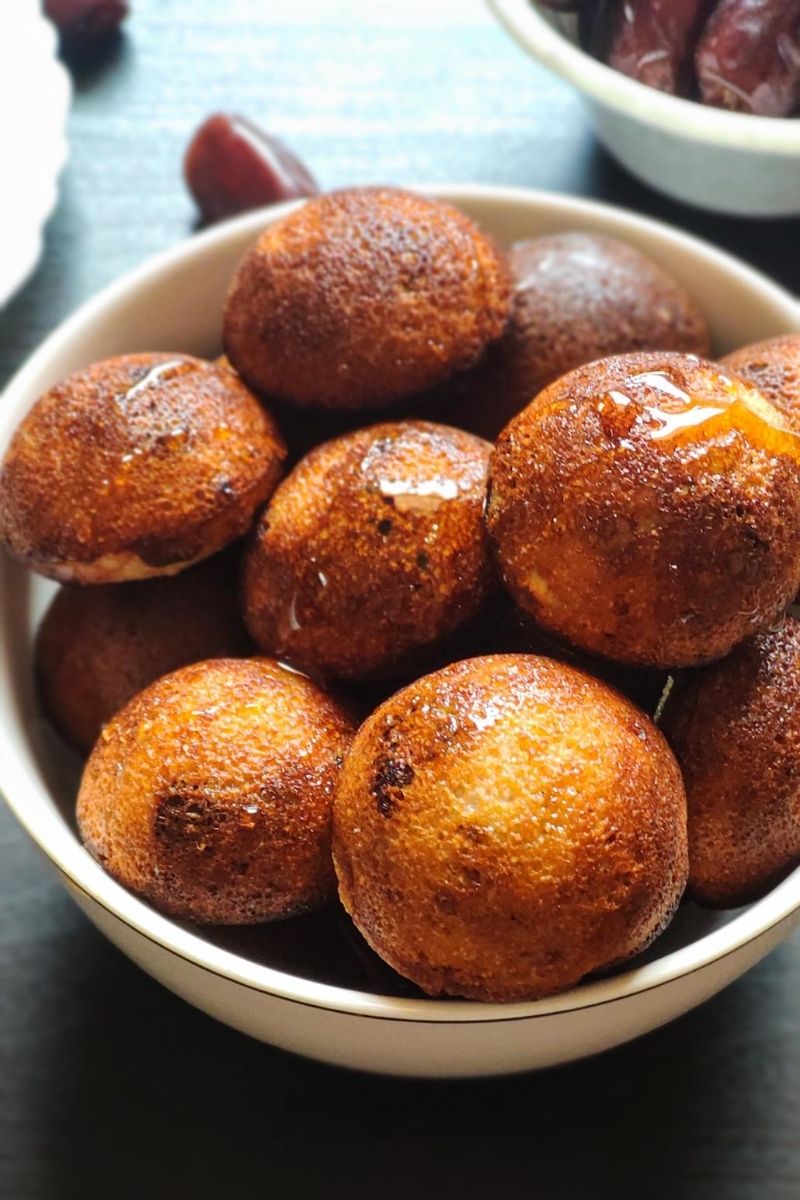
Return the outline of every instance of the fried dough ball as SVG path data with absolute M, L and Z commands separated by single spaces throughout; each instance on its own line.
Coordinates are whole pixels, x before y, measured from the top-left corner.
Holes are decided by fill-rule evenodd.
M 235 657 L 248 653 L 250 643 L 239 612 L 238 593 L 239 555 L 227 551 L 175 576 L 89 588 L 65 587 L 58 590 L 39 628 L 35 650 L 37 680 L 45 711 L 64 738 L 78 751 L 88 752 L 96 741 L 102 726 L 138 692 L 159 677 L 187 664 L 217 657 Z
M 462 213 L 445 203 L 394 188 L 371 187 L 340 191 L 317 197 L 266 229 L 242 261 L 232 283 L 224 315 L 225 353 L 243 378 L 261 392 L 298 405 L 338 409 L 374 408 L 439 384 L 457 370 L 473 365 L 490 342 L 501 334 L 511 309 L 507 263 L 489 237 Z
M 317 447 L 300 462 L 277 490 L 254 532 L 246 558 L 244 581 L 245 619 L 254 641 L 266 652 L 284 658 L 314 675 L 354 680 L 403 673 L 478 615 L 493 589 L 494 579 L 483 521 L 486 482 L 491 446 L 470 434 L 430 422 L 385 423 L 351 433 Z
M 697 902 L 714 907 L 734 907 L 758 898 L 800 862 L 800 622 L 788 617 L 780 629 L 760 633 L 737 648 L 728 658 L 684 676 L 666 706 L 662 725 L 682 768 L 688 799 L 690 889 Z
M 577 369 L 546 389 L 500 435 L 492 461 L 488 522 L 508 588 L 519 604 L 545 628 L 598 655 L 628 663 L 668 668 L 716 659 L 760 627 L 771 624 L 796 592 L 800 574 L 800 442 L 783 425 L 782 416 L 749 385 L 723 375 L 717 367 L 694 357 L 665 352 L 618 356 Z
M 650 716 L 655 714 L 671 677 L 665 670 L 629 665 L 594 656 L 543 630 L 505 596 L 507 607 L 495 606 L 493 625 L 480 631 L 480 639 L 476 647 L 460 657 L 471 657 L 483 654 L 512 653 L 533 654 L 557 660 L 593 676 L 619 691 Z
M 796 432 L 800 433 L 800 333 L 794 333 L 756 343 L 733 352 L 721 360 L 721 364 L 725 369 L 754 386 L 784 415 L 788 423 Z
M 515 244 L 509 254 L 515 296 L 511 319 L 503 337 L 491 348 L 480 366 L 459 380 L 448 413 L 453 422 L 492 440 L 515 414 L 525 407 L 541 389 L 572 369 L 605 356 L 639 350 L 673 350 L 704 355 L 710 350 L 709 328 L 694 300 L 670 274 L 631 246 L 612 237 L 574 232 L 540 237 Z
M 367 941 L 384 960 L 431 995 L 447 994 L 488 1001 L 523 1001 L 558 992 L 643 950 L 669 922 L 684 890 L 687 871 L 685 795 L 678 767 L 663 737 L 643 713 L 603 683 L 562 663 L 534 656 L 500 655 L 463 661 L 424 678 L 387 700 L 360 728 L 339 779 L 334 807 L 333 853 L 342 903 Z
M 16 432 L 0 469 L 0 539 L 13 556 L 38 572 L 64 582 L 113 583 L 173 573 L 220 550 L 248 530 L 255 511 L 270 495 L 280 476 L 285 449 L 272 419 L 238 377 L 222 367 L 181 354 L 147 353 L 115 357 L 78 371 L 40 397 Z
M 106 725 L 86 765 L 76 809 L 80 833 L 87 846 L 112 877 L 168 914 L 199 923 L 250 924 L 289 916 L 322 905 L 335 891 L 330 851 L 332 793 L 355 727 L 345 709 L 306 678 L 268 659 L 221 659 L 187 666 L 151 684 Z

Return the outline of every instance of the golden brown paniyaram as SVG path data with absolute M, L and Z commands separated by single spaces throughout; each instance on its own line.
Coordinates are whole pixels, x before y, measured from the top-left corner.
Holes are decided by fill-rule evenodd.
M 800 578 L 800 443 L 779 414 L 754 388 L 695 356 L 658 352 L 616 356 L 575 370 L 548 387 L 500 434 L 491 463 L 488 523 L 507 585 L 517 602 L 545 628 L 594 653 L 623 662 L 659 667 L 691 665 L 718 658 L 760 627 L 771 624 L 796 592 Z
M 760 632 L 722 661 L 683 676 L 667 705 L 662 725 L 682 768 L 687 791 L 689 820 L 690 890 L 697 902 L 716 907 L 733 907 L 756 900 L 800 862 L 800 621 L 788 617 L 778 630 Z
M 633 247 L 612 237 L 580 232 L 568 232 L 517 242 L 508 253 L 515 293 L 512 314 L 506 330 L 477 367 L 458 379 L 450 406 L 443 410 L 453 422 L 494 441 L 501 429 L 545 387 L 570 370 L 603 357 L 639 350 L 671 350 L 706 355 L 711 348 L 708 327 L 695 301 L 671 275 Z
M 340 777 L 335 799 L 333 848 L 341 901 L 366 940 L 384 960 L 431 995 L 447 994 L 488 1001 L 528 1000 L 557 992 L 644 949 L 670 920 L 685 887 L 687 869 L 685 794 L 678 767 L 662 735 L 642 712 L 602 682 L 559 662 L 534 656 L 508 655 L 465 660 L 419 680 L 386 701 L 360 727 Z
M 348 711 L 309 680 L 269 659 L 219 659 L 185 667 L 161 679 L 136 696 L 104 729 L 85 767 L 76 812 L 82 839 L 98 860 L 117 880 L 168 914 L 199 923 L 248 924 L 289 916 L 322 905 L 334 890 L 330 845 L 333 788 L 354 730 Z
M 792 333 L 747 346 L 731 353 L 721 360 L 721 365 L 729 372 L 745 380 L 758 389 L 786 418 L 791 427 L 800 434 L 800 333 Z
M 490 445 L 466 432 L 428 422 L 408 421 L 372 426 L 327 442 L 310 452 L 280 485 L 254 531 L 246 557 L 244 580 L 245 620 L 260 649 L 321 677 L 360 679 L 409 671 L 479 613 L 496 585 L 483 518 Z
M 367 187 L 334 192 L 309 200 L 285 218 L 267 227 L 241 262 L 230 289 L 224 316 L 224 345 L 230 362 L 248 383 L 262 393 L 298 405 L 337 409 L 376 408 L 441 383 L 456 371 L 474 365 L 490 342 L 501 334 L 511 309 L 508 264 L 490 238 L 460 211 L 440 201 L 395 188 Z
M 76 372 L 41 396 L 18 428 L 0 468 L 0 537 L 11 554 L 33 569 L 64 582 L 112 583 L 174 573 L 222 549 L 249 529 L 255 510 L 268 498 L 280 477 L 285 448 L 272 418 L 235 373 L 184 354 L 149 353 L 118 356 Z
M 89 752 L 102 726 L 138 692 L 161 676 L 192 662 L 218 657 L 235 657 L 246 654 L 251 646 L 239 611 L 238 594 L 239 554 L 229 550 L 177 575 L 130 583 L 85 587 L 65 586 L 58 590 L 45 615 L 36 637 L 35 656 L 37 681 L 46 713 L 66 740 L 79 751 Z

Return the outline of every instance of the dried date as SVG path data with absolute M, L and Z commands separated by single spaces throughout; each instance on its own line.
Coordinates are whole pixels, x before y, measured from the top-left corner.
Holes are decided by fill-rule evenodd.
M 45 0 L 44 11 L 57 27 L 61 38 L 62 46 L 71 51 L 89 50 L 115 33 L 129 12 L 128 0 Z
M 713 6 L 713 0 L 625 0 L 615 8 L 608 60 L 610 66 L 646 85 L 674 95 L 688 96 L 692 85 L 692 62 L 695 46 L 704 24 Z
M 278 139 L 268 134 L 254 123 L 238 115 L 218 113 L 206 119 L 196 131 L 188 147 L 184 162 L 184 176 L 205 221 L 209 222 L 275 202 L 316 194 L 319 189 L 311 173 L 292 151 Z
M 790 115 L 800 103 L 800 0 L 721 0 L 710 19 L 697 48 L 696 69 L 701 98 L 704 103 L 733 110 L 767 116 L 781 117 Z

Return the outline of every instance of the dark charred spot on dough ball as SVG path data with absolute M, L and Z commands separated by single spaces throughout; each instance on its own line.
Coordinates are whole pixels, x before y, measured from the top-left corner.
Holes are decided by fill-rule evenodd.
M 414 778 L 414 771 L 408 763 L 401 761 L 389 759 L 384 759 L 379 764 L 374 777 L 371 790 L 375 798 L 378 811 L 385 816 L 391 815 L 395 802 L 402 798 L 402 789 L 410 784 Z
M 417 566 L 423 571 L 429 569 L 430 561 L 428 555 L 424 553 L 419 553 L 417 556 Z
M 743 531 L 743 536 L 747 539 L 754 551 L 761 553 L 768 553 L 771 549 L 772 543 L 766 538 L 762 537 L 753 529 L 748 528 Z
M 471 824 L 463 824 L 458 826 L 458 830 L 468 839 L 476 845 L 486 844 L 489 839 L 484 828 L 480 826 Z
M 168 566 L 174 563 L 183 562 L 190 562 L 198 552 L 198 548 L 190 545 L 185 541 L 169 541 L 156 537 L 143 537 L 131 543 L 129 547 L 130 552 L 138 557 L 149 566 L 155 568 Z
M 388 519 L 383 519 L 378 522 L 377 527 L 379 534 L 384 536 L 390 534 L 392 527 L 392 522 Z
M 204 798 L 193 793 L 191 788 L 185 790 L 176 788 L 157 798 L 154 809 L 154 835 L 161 844 L 187 848 L 191 844 L 202 853 L 211 854 L 214 850 L 210 839 L 218 834 L 220 825 L 225 819 L 225 813 L 210 807 Z
M 454 915 L 457 911 L 457 902 L 455 898 L 452 894 L 445 892 L 438 892 L 435 897 L 435 905 L 439 911 L 448 915 Z

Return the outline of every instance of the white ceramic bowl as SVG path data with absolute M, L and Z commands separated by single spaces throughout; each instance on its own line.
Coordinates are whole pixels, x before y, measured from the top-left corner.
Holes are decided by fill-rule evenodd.
M 217 1018 L 260 1039 L 321 1060 L 367 1070 L 423 1076 L 463 1076 L 513 1072 L 567 1061 L 623 1042 L 668 1021 L 722 989 L 787 936 L 800 911 L 800 869 L 759 902 L 732 914 L 714 914 L 686 905 L 643 964 L 545 1001 L 504 1005 L 402 998 L 356 991 L 278 970 L 254 950 L 232 954 L 223 935 L 189 929 L 163 917 L 115 883 L 82 848 L 72 825 L 75 778 L 38 715 L 31 677 L 31 634 L 52 586 L 0 556 L 0 786 L 15 814 L 56 867 L 76 902 L 113 943 L 169 988 Z M 112 353 L 150 349 L 183 350 L 206 356 L 217 353 L 222 302 L 233 268 L 258 231 L 293 205 L 254 213 L 201 234 L 150 261 L 87 303 L 43 344 L 8 386 L 0 406 L 0 453 L 37 394 L 70 371 Z M 659 224 L 599 204 L 515 189 L 451 187 L 437 189 L 505 243 L 539 233 L 578 229 L 620 236 L 660 261 L 691 288 L 709 318 L 718 351 L 800 326 L 800 308 L 793 298 L 748 267 L 702 243 Z
M 529 0 L 488 0 L 489 6 L 522 48 L 573 84 L 584 95 L 593 116 L 597 134 L 609 151 L 636 176 L 674 198 L 716 211 L 747 216 L 786 216 L 800 214 L 800 118 L 767 118 L 721 110 L 659 92 L 613 70 L 584 52 L 566 33 L 570 23 L 562 17 L 541 11 Z

